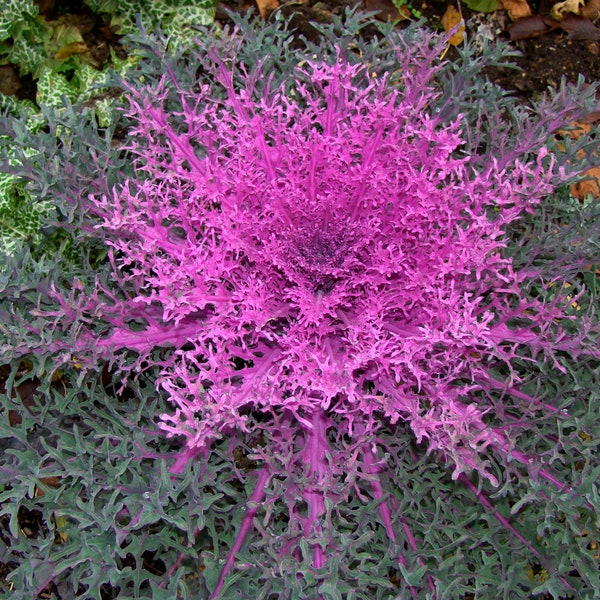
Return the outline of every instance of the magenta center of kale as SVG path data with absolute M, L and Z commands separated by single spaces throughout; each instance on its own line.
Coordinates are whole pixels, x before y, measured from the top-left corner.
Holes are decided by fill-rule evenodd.
M 343 222 L 325 225 L 319 222 L 298 227 L 291 236 L 287 245 L 286 260 L 288 267 L 288 275 L 297 283 L 311 288 L 316 292 L 327 292 L 334 288 L 336 282 L 348 272 L 347 267 L 350 258 L 355 254 L 353 230 L 347 228 Z

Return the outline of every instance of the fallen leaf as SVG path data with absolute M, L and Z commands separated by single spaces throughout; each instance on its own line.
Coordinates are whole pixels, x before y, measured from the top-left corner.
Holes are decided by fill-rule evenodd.
M 58 477 L 54 476 L 50 476 L 48 477 L 43 477 L 39 480 L 41 484 L 53 488 L 58 488 L 60 483 Z M 35 497 L 43 497 L 45 494 L 44 490 L 40 487 L 36 485 L 35 492 Z
M 66 45 L 61 48 L 54 54 L 54 58 L 60 60 L 68 58 L 71 56 L 85 53 L 89 50 L 87 46 L 84 42 L 74 42 Z
M 448 33 L 454 30 L 454 32 L 448 41 L 450 45 L 457 46 L 463 43 L 465 38 L 465 24 L 461 14 L 453 5 L 449 5 L 441 19 L 444 30 Z
M 508 12 L 510 18 L 514 21 L 527 17 L 531 16 L 531 8 L 526 0 L 500 0 L 499 4 L 500 4 L 502 8 Z
M 582 201 L 591 196 L 597 200 L 600 196 L 600 167 L 595 167 L 582 174 L 583 179 L 571 185 L 570 190 L 571 195 Z
M 549 27 L 542 16 L 538 14 L 522 18 L 514 22 L 508 29 L 509 34 L 512 41 L 524 40 L 540 36 L 549 31 L 558 27 L 558 23 L 553 22 L 554 26 Z
M 590 113 L 588 116 L 580 121 L 569 123 L 568 128 L 557 130 L 556 135 L 562 138 L 567 136 L 576 141 L 580 139 L 583 136 L 591 132 L 592 126 L 591 124 L 597 119 L 593 119 L 594 113 Z M 562 146 L 560 150 L 564 151 L 564 146 Z
M 280 6 L 278 0 L 255 0 L 258 7 L 260 15 L 263 19 L 265 18 L 276 9 Z
M 561 21 L 563 17 L 569 14 L 579 14 L 585 1 L 581 0 L 566 0 L 554 4 L 550 13 L 551 18 L 557 21 Z
M 590 113 L 589 113 L 580 119 L 579 123 L 586 124 L 595 123 L 599 121 L 600 121 L 600 111 L 594 111 Z
M 581 174 L 581 179 L 577 182 L 570 185 L 570 192 L 572 196 L 582 201 L 591 195 L 595 199 L 600 198 L 600 167 L 593 167 Z M 560 129 L 555 133 L 562 138 L 568 137 L 577 142 L 582 136 L 586 136 L 592 132 L 592 123 L 597 120 L 598 113 L 590 113 L 587 117 L 578 122 L 570 123 L 567 129 Z M 586 156 L 583 149 L 577 153 L 577 159 L 581 160 Z M 565 147 L 562 143 L 558 143 L 558 147 L 560 151 L 564 151 Z
M 588 19 L 580 15 L 570 14 L 565 14 L 559 24 L 559 26 L 568 33 L 568 39 L 575 41 L 595 41 L 600 40 L 600 30 Z
M 581 15 L 593 22 L 600 16 L 600 0 L 589 0 L 585 5 L 582 10 Z
M 111 42 L 116 43 L 120 42 L 122 36 L 118 35 L 112 30 L 110 26 L 107 25 L 100 28 L 99 30 L 102 34 L 102 35 L 106 40 Z

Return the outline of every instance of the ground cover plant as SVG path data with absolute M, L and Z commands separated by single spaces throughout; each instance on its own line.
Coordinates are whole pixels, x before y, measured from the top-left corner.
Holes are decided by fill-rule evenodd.
M 14 174 L 26 180 L 29 192 L 55 203 L 47 234 L 59 232 L 79 249 L 79 260 L 62 260 L 66 242 L 51 256 L 26 245 L 6 258 L 2 276 L 2 360 L 4 367 L 1 490 L 3 585 L 16 598 L 35 594 L 65 598 L 518 598 L 534 596 L 596 598 L 600 589 L 598 565 L 598 439 L 597 208 L 569 197 L 568 179 L 595 161 L 595 141 L 556 139 L 556 131 L 594 106 L 594 88 L 566 87 L 529 110 L 484 80 L 482 70 L 502 60 L 505 48 L 464 49 L 461 63 L 443 62 L 447 41 L 415 25 L 400 33 L 355 14 L 322 29 L 320 45 L 293 40 L 280 20 L 264 28 L 239 18 L 237 30 L 206 33 L 195 52 L 166 50 L 167 40 L 145 36 L 138 39 L 143 57 L 124 85 L 127 101 L 121 121 L 100 130 L 85 112 L 64 113 L 36 136 L 17 121 L 4 121 L 20 145 L 40 152 L 21 152 Z
M 109 122 L 117 89 L 112 86 L 114 72 L 123 74 L 136 59 L 135 54 L 127 51 L 126 46 L 116 44 L 120 37 L 128 31 L 137 30 L 136 18 L 148 28 L 162 27 L 172 44 L 183 43 L 195 34 L 198 27 L 212 23 L 214 19 L 214 3 L 172 3 L 168 6 L 142 0 L 130 3 L 100 2 L 89 1 L 78 6 L 60 2 L 37 3 L 32 0 L 7 1 L 0 18 L 0 111 L 22 117 L 33 130 L 46 127 L 48 123 L 42 111 L 62 110 L 66 101 L 77 104 L 85 103 L 94 108 L 96 119 L 105 127 Z M 0 243 L 3 252 L 8 253 L 30 238 L 36 245 L 41 239 L 44 214 L 49 207 L 32 199 L 26 191 L 23 182 L 8 173 L 0 176 Z M 14 159 L 11 147 L 1 159 Z
M 139 23 L 151 30 L 156 26 L 160 27 L 169 39 L 170 43 L 180 43 L 194 36 L 202 27 L 213 23 L 215 15 L 216 4 L 215 0 L 204 0 L 200 2 L 185 0 L 179 0 L 175 2 L 168 2 L 141 0 L 118 1 L 114 0 L 85 0 L 85 4 L 95 13 L 106 16 L 111 28 L 120 34 L 137 32 Z
M 124 54 L 120 58 L 106 48 L 106 56 L 102 57 L 86 44 L 84 37 L 96 25 L 90 17 L 86 21 L 67 15 L 57 15 L 53 19 L 47 14 L 40 14 L 40 6 L 30 0 L 6 3 L 0 19 L 0 112 L 19 117 L 33 132 L 48 126 L 44 111 L 62 110 L 65 102 L 88 102 L 95 107 L 97 120 L 106 124 L 111 114 L 110 79 L 109 66 L 117 70 L 126 68 L 128 60 Z M 46 211 L 51 211 L 52 207 L 31 197 L 23 181 L 8 172 L 0 175 L 0 244 L 3 254 L 9 254 L 29 240 L 37 245 L 43 237 L 41 230 Z M 6 137 L 1 159 L 18 163 L 18 152 L 36 153 L 36 149 L 24 147 L 12 148 L 12 137 Z M 31 80 L 32 91 L 24 97 L 19 93 L 27 80 Z

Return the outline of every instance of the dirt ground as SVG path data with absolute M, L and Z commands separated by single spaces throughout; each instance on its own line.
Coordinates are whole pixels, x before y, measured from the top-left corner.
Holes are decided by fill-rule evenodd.
M 588 83 L 600 81 L 600 43 L 596 41 L 569 41 L 565 34 L 553 32 L 538 38 L 512 43 L 516 48 L 521 51 L 523 55 L 517 62 L 523 72 L 518 72 L 506 69 L 498 71 L 495 81 L 507 89 L 513 90 L 522 97 L 529 97 L 545 90 L 549 87 L 556 88 L 560 83 L 562 77 L 573 83 L 577 81 L 579 76 L 583 75 Z
M 570 82 L 575 82 L 581 73 L 589 83 L 600 80 L 600 40 L 573 40 L 568 33 L 557 28 L 537 37 L 511 42 L 512 46 L 523 54 L 516 62 L 523 71 L 508 69 L 495 70 L 490 76 L 494 81 L 525 99 L 538 95 L 549 87 L 557 88 L 563 76 Z M 356 6 L 368 10 L 381 9 L 384 16 L 391 6 L 391 0 L 325 0 L 283 0 L 277 9 L 293 17 L 293 25 L 300 32 L 309 37 L 315 35 L 309 23 L 329 21 L 333 14 L 342 14 L 346 6 Z M 512 24 L 506 11 L 484 14 L 459 5 L 465 23 L 468 39 L 483 35 L 509 41 L 509 28 Z M 443 30 L 441 21 L 449 2 L 442 0 L 428 0 L 427 4 L 418 4 L 417 0 L 410 5 L 419 12 L 425 20 L 427 26 L 437 30 Z M 228 0 L 220 4 L 218 15 L 224 17 L 223 8 L 239 11 L 247 10 L 249 5 L 242 1 Z M 409 21 L 404 19 L 398 23 L 398 27 L 404 27 Z

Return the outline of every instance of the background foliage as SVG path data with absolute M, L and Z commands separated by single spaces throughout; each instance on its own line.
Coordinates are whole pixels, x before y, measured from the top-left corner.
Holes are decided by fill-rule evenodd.
M 137 31 L 140 25 L 151 31 L 158 26 L 164 28 L 172 46 L 190 41 L 200 28 L 213 22 L 215 9 L 213 0 L 202 3 L 194 2 L 159 3 L 146 0 L 137 0 L 133 2 L 89 1 L 82 10 L 91 10 L 93 14 L 85 18 L 58 13 L 51 18 L 46 14 L 40 14 L 40 7 L 32 0 L 8 0 L 3 6 L 0 16 L 0 66 L 13 66 L 21 78 L 28 76 L 33 80 L 35 88 L 35 100 L 0 93 L 0 111 L 22 117 L 33 131 L 46 127 L 47 123 L 42 107 L 47 113 L 52 107 L 62 111 L 65 102 L 93 107 L 96 118 L 101 125 L 107 126 L 111 118 L 117 90 L 113 86 L 115 74 L 123 75 L 136 59 L 134 51 L 116 53 L 112 47 L 108 59 L 100 62 L 91 52 L 86 42 L 90 27 L 99 27 L 94 21 L 105 20 L 113 38 Z M 40 241 L 42 221 L 51 207 L 30 196 L 23 181 L 8 173 L 2 173 L 0 177 L 0 244 L 5 252 L 10 254 L 26 240 Z M 2 158 L 15 162 L 14 150 L 10 146 L 10 138 L 6 138 L 8 145 Z M 37 150 L 30 147 L 29 152 L 33 154 Z

